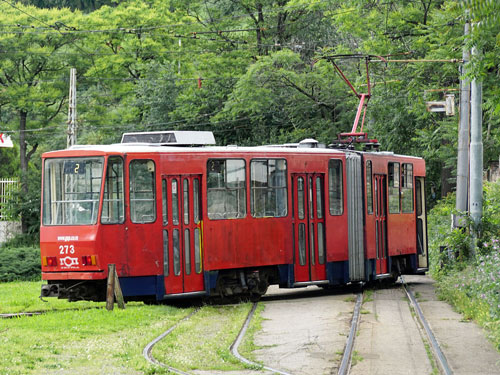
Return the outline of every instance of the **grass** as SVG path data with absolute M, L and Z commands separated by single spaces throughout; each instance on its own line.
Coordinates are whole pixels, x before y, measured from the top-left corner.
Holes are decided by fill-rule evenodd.
M 187 311 L 167 306 L 128 306 L 126 310 L 118 310 L 108 311 L 104 309 L 70 310 L 57 310 L 39 316 L 0 320 L 0 368 L 2 374 L 44 374 L 56 371 L 65 374 L 102 374 L 104 368 L 106 373 L 121 374 L 133 374 L 150 370 L 150 366 L 142 356 L 142 350 L 151 340 L 183 317 Z
M 352 355 L 351 362 L 351 366 L 353 367 L 357 364 L 364 360 L 364 358 L 355 350 L 354 350 Z
M 459 271 L 451 272 L 448 276 L 440 278 L 438 291 L 440 298 L 447 301 L 453 305 L 463 316 L 464 321 L 473 320 L 486 329 L 487 337 L 495 344 L 496 349 L 500 351 L 500 319 L 497 317 L 500 310 L 500 306 L 494 306 L 486 300 L 479 294 L 474 293 L 474 289 L 471 287 L 467 288 L 467 282 L 471 283 L 475 280 L 470 278 L 471 270 L 468 269 L 463 271 Z M 465 285 L 462 287 L 462 282 Z
M 193 308 L 179 308 L 164 305 L 150 306 L 139 303 L 129 303 L 125 310 L 106 311 L 103 307 L 104 303 L 81 302 L 73 303 L 51 298 L 45 303 L 38 299 L 41 282 L 0 283 L 0 306 L 2 314 L 24 311 L 47 311 L 42 315 L 0 320 L 0 374 L 18 375 L 41 374 L 80 374 L 84 375 L 119 374 L 164 374 L 167 370 L 149 364 L 142 356 L 142 351 L 147 344 L 191 312 Z M 185 370 L 202 369 L 241 370 L 246 368 L 231 355 L 229 348 L 236 337 L 251 307 L 250 303 L 236 305 L 216 306 L 203 306 L 198 313 L 182 324 L 153 348 L 153 356 L 160 361 Z M 260 311 L 264 308 L 259 306 L 239 352 L 247 356 L 255 348 L 252 337 L 261 325 Z
M 69 303 L 65 300 L 60 300 L 53 298 L 47 298 L 45 303 L 39 298 L 42 282 L 29 282 L 21 281 L 17 282 L 0 283 L 0 313 L 9 313 L 58 310 L 67 309 L 77 309 L 93 307 L 104 307 L 106 303 L 99 303 L 83 301 L 73 303 Z
M 373 293 L 374 293 L 373 289 L 366 289 L 362 292 L 364 293 L 363 303 L 369 302 L 373 301 Z
M 19 375 L 56 373 L 61 374 L 93 375 L 110 374 L 159 374 L 168 373 L 166 369 L 151 365 L 141 355 L 146 345 L 191 312 L 193 308 L 179 308 L 164 305 L 150 306 L 139 303 L 128 303 L 126 309 L 109 311 L 104 309 L 105 303 L 83 302 L 72 303 L 51 298 L 44 302 L 39 299 L 41 282 L 9 282 L 0 284 L 0 313 L 13 313 L 25 311 L 45 311 L 42 315 L 9 319 L 0 319 L 0 374 Z M 204 306 L 188 320 L 181 323 L 176 329 L 153 348 L 153 356 L 159 361 L 184 370 L 240 370 L 248 368 L 233 357 L 229 350 L 251 308 L 250 302 L 236 305 L 214 306 Z M 239 350 L 242 355 L 252 358 L 252 353 L 256 348 L 252 337 L 261 327 L 263 305 L 259 305 Z
M 181 323 L 179 327 L 154 347 L 153 354 L 156 359 L 173 367 L 185 370 L 241 370 L 246 367 L 230 354 L 229 348 L 238 334 L 246 318 L 251 307 L 251 303 L 241 303 L 243 304 L 220 306 L 203 306 L 199 312 L 186 321 Z M 249 344 L 249 349 L 253 346 Z

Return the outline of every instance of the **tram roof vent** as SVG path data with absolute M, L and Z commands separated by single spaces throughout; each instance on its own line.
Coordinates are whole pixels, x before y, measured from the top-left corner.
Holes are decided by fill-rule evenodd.
M 143 132 L 123 133 L 121 143 L 129 144 L 131 143 L 152 144 L 166 146 L 193 146 L 214 145 L 216 144 L 214 136 L 211 131 L 156 131 L 152 132 Z
M 320 143 L 316 140 L 311 138 L 307 138 L 299 142 L 297 147 L 300 148 L 325 148 L 325 145 L 321 143 Z

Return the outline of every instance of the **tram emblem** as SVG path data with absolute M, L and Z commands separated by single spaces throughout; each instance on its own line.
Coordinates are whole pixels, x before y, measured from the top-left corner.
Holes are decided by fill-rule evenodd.
M 77 266 L 79 265 L 77 256 L 74 258 L 67 256 L 65 258 L 61 258 L 60 261 L 62 268 L 77 268 L 73 266 Z

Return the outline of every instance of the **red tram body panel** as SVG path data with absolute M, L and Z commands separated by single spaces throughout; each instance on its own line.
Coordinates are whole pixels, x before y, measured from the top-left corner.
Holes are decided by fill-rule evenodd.
M 70 149 L 45 153 L 43 157 L 43 178 L 41 236 L 42 278 L 49 283 L 42 286 L 42 296 L 55 296 L 72 300 L 104 300 L 108 264 L 115 264 L 125 299 L 160 300 L 181 296 L 202 295 L 211 296 L 262 295 L 270 284 L 278 284 L 282 287 L 297 287 L 314 284 L 328 286 L 395 276 L 400 273 L 421 273 L 427 270 L 427 240 L 424 183 L 425 163 L 422 159 L 383 152 L 359 152 L 321 148 L 281 147 L 176 147 L 154 144 L 124 144 L 102 146 L 75 146 Z

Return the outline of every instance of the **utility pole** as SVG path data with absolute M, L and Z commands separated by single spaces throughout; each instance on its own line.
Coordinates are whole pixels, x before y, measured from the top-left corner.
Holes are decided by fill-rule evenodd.
M 67 139 L 67 146 L 68 148 L 77 143 L 77 134 L 76 111 L 76 69 L 71 67 L 70 72 L 70 76 L 69 99 L 68 122 Z
M 463 49 L 463 63 L 461 67 L 460 94 L 460 116 L 458 138 L 457 173 L 456 188 L 456 209 L 459 214 L 453 217 L 453 222 L 452 224 L 454 228 L 466 226 L 460 213 L 467 213 L 468 205 L 469 160 L 469 137 L 470 115 L 470 82 L 467 76 L 468 65 L 470 58 L 470 52 L 466 45 Z M 467 39 L 470 32 L 470 25 L 467 19 L 463 30 L 467 44 Z
M 476 229 L 474 234 L 481 224 L 482 212 L 483 178 L 483 154 L 482 131 L 482 83 L 476 76 L 471 83 L 471 132 L 470 155 L 470 213 Z M 472 49 L 472 57 L 478 58 L 479 54 L 475 46 Z

